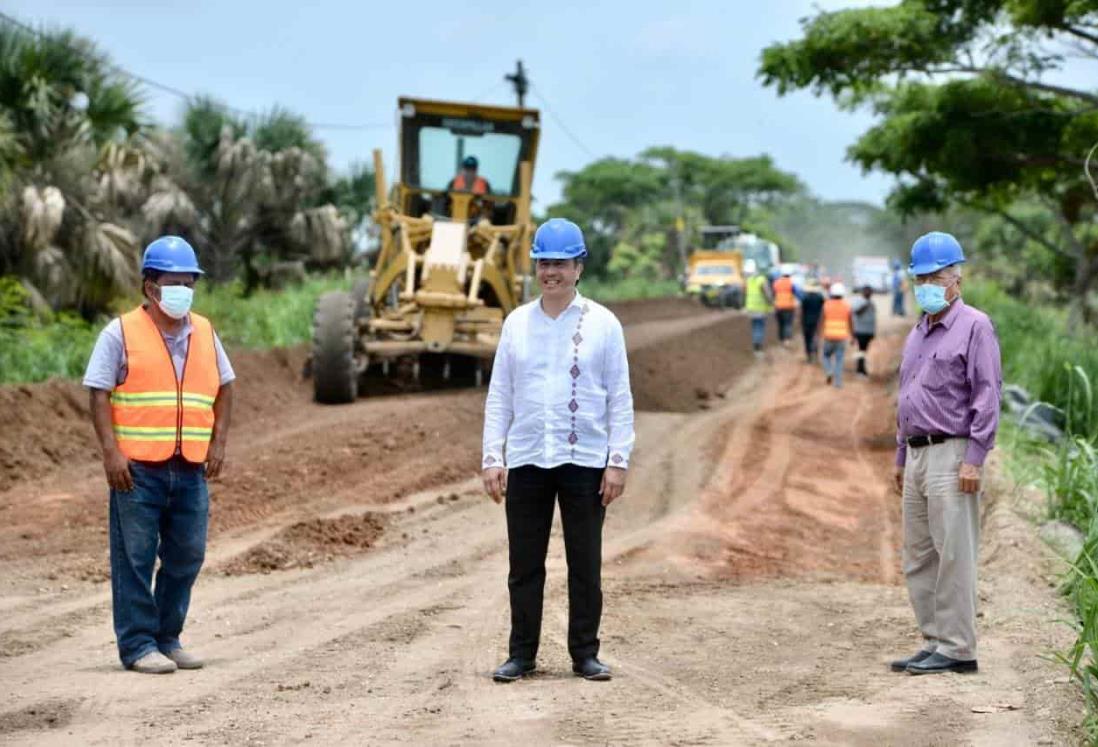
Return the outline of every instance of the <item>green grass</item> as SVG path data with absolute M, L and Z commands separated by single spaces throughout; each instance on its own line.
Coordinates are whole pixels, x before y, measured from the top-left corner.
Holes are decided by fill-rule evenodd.
M 1095 333 L 1093 329 L 1077 336 L 1069 336 L 1066 332 L 1066 313 L 1060 309 L 1033 305 L 1013 298 L 991 282 L 965 282 L 965 301 L 989 314 L 994 323 L 1002 351 L 1004 382 L 1021 385 L 1034 397 L 1061 409 L 1070 420 L 1068 424 L 1073 434 L 1098 439 L 1098 398 L 1088 393 L 1090 382 L 1098 382 L 1098 345 L 1094 345 Z
M 314 277 L 299 285 L 280 291 L 259 291 L 244 299 L 238 283 L 216 286 L 200 283 L 196 290 L 195 310 L 211 318 L 219 335 L 231 354 L 234 349 L 259 349 L 290 346 L 311 340 L 313 308 L 319 295 L 328 290 L 350 287 L 352 281 L 340 275 Z M 0 319 L 0 383 L 24 383 L 42 381 L 52 378 L 78 378 L 82 376 L 99 331 L 108 322 L 105 318 L 94 323 L 69 315 L 56 315 L 43 321 L 24 313 L 12 313 Z M 127 303 L 138 303 L 136 297 Z
M 591 278 L 582 280 L 579 286 L 580 293 L 601 303 L 608 303 L 635 299 L 656 298 L 680 295 L 681 287 L 677 280 L 651 280 L 640 278 L 630 278 L 614 281 Z
M 1092 387 L 1098 380 L 1098 346 L 1093 345 L 1094 330 L 1075 336 L 1066 334 L 1066 315 L 1063 310 L 1028 304 L 1011 297 L 994 284 L 983 282 L 965 283 L 965 301 L 988 313 L 995 324 L 1002 352 L 1005 382 L 1023 385 L 1034 397 L 1057 407 L 1063 415 L 1066 437 L 1053 446 L 1039 444 L 1011 423 L 1004 423 L 1002 444 L 1008 453 L 1008 463 L 1014 478 L 1040 485 L 1047 497 L 1047 517 L 1071 523 L 1085 534 L 1084 548 L 1069 569 L 1063 588 L 1076 614 L 1070 622 L 1077 638 L 1068 650 L 1057 654 L 1083 692 L 1088 711 L 1084 724 L 1090 744 L 1098 744 L 1098 399 Z
M 341 274 L 311 277 L 303 283 L 280 291 L 260 290 L 245 299 L 239 282 L 216 286 L 200 283 L 196 290 L 195 310 L 211 319 L 231 356 L 234 350 L 293 346 L 311 340 L 313 310 L 318 297 L 326 291 L 351 287 L 353 280 Z M 71 315 L 56 315 L 47 319 L 36 319 L 21 305 L 25 300 L 16 284 L 5 278 L 0 291 L 0 383 L 26 383 L 58 378 L 78 378 L 82 376 L 99 331 L 108 322 L 107 318 L 91 323 Z M 617 283 L 590 279 L 582 282 L 582 292 L 595 300 L 609 302 L 630 299 L 676 295 L 680 289 L 675 281 L 649 281 L 629 279 Z M 118 305 L 122 310 L 137 302 L 136 297 Z
M 312 277 L 302 284 L 278 291 L 261 290 L 246 299 L 242 296 L 240 284 L 234 283 L 215 288 L 202 288 L 196 293 L 195 310 L 210 318 L 227 348 L 261 349 L 290 346 L 311 340 L 313 312 L 317 298 L 326 291 L 351 288 L 351 281 L 340 275 Z

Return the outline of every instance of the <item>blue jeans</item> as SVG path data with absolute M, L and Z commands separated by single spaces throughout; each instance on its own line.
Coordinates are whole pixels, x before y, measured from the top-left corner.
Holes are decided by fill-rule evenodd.
M 753 348 L 757 351 L 762 350 L 764 342 L 766 329 L 766 315 L 752 315 L 751 320 L 751 327 Z
M 905 294 L 900 290 L 899 292 L 893 292 L 892 312 L 893 316 L 906 316 L 905 307 Z
M 175 459 L 163 464 L 130 463 L 134 486 L 130 491 L 110 490 L 110 559 L 114 627 L 121 661 L 127 668 L 146 654 L 158 650 L 165 653 L 181 647 L 179 637 L 184 625 L 193 586 L 204 560 L 207 534 L 209 503 L 204 467 Z M 153 572 L 158 555 L 161 562 L 153 588 Z
M 823 344 L 823 353 L 822 364 L 826 374 L 833 377 L 833 383 L 836 388 L 842 388 L 842 382 L 843 364 L 847 340 L 842 340 L 838 341 L 832 340 L 825 340 Z

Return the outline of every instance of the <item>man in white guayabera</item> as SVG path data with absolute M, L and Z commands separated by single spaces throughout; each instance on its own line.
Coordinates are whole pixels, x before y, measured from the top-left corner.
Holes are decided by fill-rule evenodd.
M 492 674 L 495 681 L 510 682 L 534 671 L 541 630 L 546 555 L 556 501 L 560 503 L 568 571 L 569 601 L 568 646 L 575 674 L 590 680 L 610 680 L 610 669 L 597 658 L 602 607 L 601 576 L 602 529 L 606 508 L 623 493 L 634 438 L 633 407 L 622 324 L 608 309 L 583 297 L 576 289 L 587 253 L 582 232 L 576 224 L 558 217 L 543 224 L 536 233 L 531 253 L 541 291 L 540 298 L 513 311 L 504 322 L 486 403 L 483 448 L 483 478 L 486 491 L 498 503 L 506 498 L 511 616 L 509 658 Z

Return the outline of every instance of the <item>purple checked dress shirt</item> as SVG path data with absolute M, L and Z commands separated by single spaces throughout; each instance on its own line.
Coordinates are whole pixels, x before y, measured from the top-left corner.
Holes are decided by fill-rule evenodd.
M 998 423 L 1002 379 L 1000 349 L 993 325 L 987 315 L 965 304 L 959 297 L 950 306 L 945 315 L 931 327 L 925 314 L 907 336 L 901 364 L 897 420 L 897 441 L 896 464 L 902 466 L 906 461 L 906 438 L 918 435 L 944 434 L 969 438 L 964 462 L 980 467 L 994 444 Z

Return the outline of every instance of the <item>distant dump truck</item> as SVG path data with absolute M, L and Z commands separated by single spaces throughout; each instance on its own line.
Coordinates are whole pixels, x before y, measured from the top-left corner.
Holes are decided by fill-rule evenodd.
M 852 272 L 854 287 L 859 288 L 869 286 L 875 293 L 885 293 L 889 291 L 891 271 L 889 258 L 882 256 L 858 256 L 853 259 Z
M 741 233 L 739 226 L 708 226 L 701 228 L 701 246 L 693 250 L 688 259 L 685 284 L 685 290 L 689 295 L 698 297 L 704 305 L 741 308 L 744 300 L 743 252 L 735 247 L 735 240 Z

